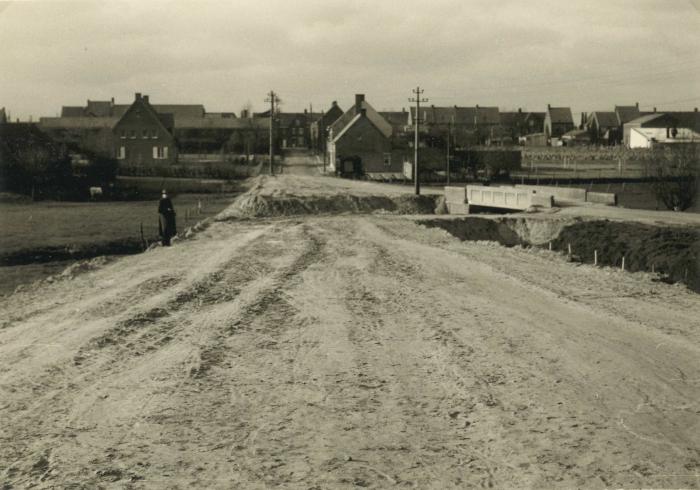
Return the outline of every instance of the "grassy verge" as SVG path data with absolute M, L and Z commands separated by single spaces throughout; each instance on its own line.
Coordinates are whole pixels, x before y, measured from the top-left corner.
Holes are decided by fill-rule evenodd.
M 71 263 L 65 259 L 83 259 L 98 255 L 133 253 L 140 249 L 142 228 L 144 238 L 150 242 L 158 239 L 158 228 L 157 201 L 69 203 L 61 202 L 36 202 L 0 203 L 0 260 L 0 284 L 0 294 L 8 292 L 20 283 L 30 282 L 56 272 L 56 262 L 61 260 L 62 268 Z M 201 220 L 215 215 L 233 201 L 234 194 L 182 194 L 172 198 L 177 214 L 177 224 L 179 231 Z

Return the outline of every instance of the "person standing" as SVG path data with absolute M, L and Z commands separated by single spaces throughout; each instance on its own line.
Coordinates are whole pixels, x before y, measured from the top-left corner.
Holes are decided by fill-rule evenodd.
M 163 246 L 170 246 L 172 237 L 176 235 L 176 214 L 171 200 L 168 196 L 166 190 L 162 190 L 162 196 L 159 202 L 158 212 L 159 214 L 159 233 L 161 237 Z

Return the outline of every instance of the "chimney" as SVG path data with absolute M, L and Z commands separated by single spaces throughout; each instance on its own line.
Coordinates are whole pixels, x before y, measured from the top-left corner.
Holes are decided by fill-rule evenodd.
M 360 109 L 361 111 L 363 103 L 365 99 L 365 98 L 364 94 L 356 94 L 355 97 L 355 112 L 356 114 L 360 114 Z
M 143 95 L 143 100 L 147 103 L 149 103 L 149 96 L 147 95 Z
M 114 104 L 114 100 L 115 102 L 114 97 L 112 97 L 111 99 L 111 103 L 112 107 Z
M 141 98 L 141 93 L 137 93 L 139 92 L 135 93 L 135 100 L 140 100 Z
M 551 104 L 547 104 L 547 109 L 550 110 L 551 108 Z
M 695 111 L 697 114 L 698 110 L 698 107 L 695 107 L 694 109 L 694 113 Z
M 338 105 L 337 102 L 338 101 L 333 101 L 332 103 L 332 107 L 336 107 Z
M 636 109 L 638 110 L 639 108 L 639 104 L 637 101 L 635 104 Z
M 657 112 L 657 108 L 655 107 L 653 107 L 653 113 L 656 113 Z
M 518 108 L 518 113 L 521 114 L 522 113 L 522 109 L 520 108 Z

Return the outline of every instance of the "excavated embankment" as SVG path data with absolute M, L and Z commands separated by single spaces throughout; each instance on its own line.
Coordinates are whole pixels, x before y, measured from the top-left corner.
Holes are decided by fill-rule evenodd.
M 599 266 L 621 267 L 623 256 L 625 260 L 625 270 L 632 272 L 638 271 L 657 272 L 662 281 L 681 282 L 700 293 L 700 228 L 659 226 L 627 222 L 534 216 L 524 216 L 484 217 L 473 216 L 449 218 L 422 219 L 417 222 L 424 226 L 442 228 L 460 240 L 481 241 L 495 241 L 505 246 L 541 246 L 568 253 L 571 246 L 571 259 L 592 264 L 596 255 Z M 439 214 L 444 205 L 443 198 L 437 195 L 366 195 L 346 194 L 324 195 L 260 195 L 256 189 L 239 197 L 234 204 L 218 216 L 220 220 L 309 215 L 364 214 L 380 213 L 414 215 Z
M 451 219 L 425 219 L 418 222 L 424 226 L 442 228 L 459 239 L 473 241 L 495 241 L 505 246 L 547 246 L 551 243 L 552 249 L 568 253 L 570 245 L 572 260 L 592 264 L 597 254 L 598 265 L 604 266 L 621 267 L 624 256 L 625 270 L 632 272 L 638 271 L 657 272 L 660 276 L 660 280 L 683 283 L 696 292 L 700 292 L 700 229 L 684 227 L 658 226 L 605 220 L 547 219 L 528 217 L 505 217 L 499 218 L 466 217 Z
M 310 195 L 298 196 L 287 194 L 280 196 L 263 195 L 254 193 L 249 193 L 239 197 L 232 206 L 218 215 L 217 220 L 223 220 L 247 218 L 275 217 L 307 215 L 344 214 L 368 214 L 380 212 L 396 214 L 434 214 L 437 204 L 441 197 L 436 195 L 398 195 L 394 196 L 380 195 L 359 195 L 347 194 L 325 195 Z

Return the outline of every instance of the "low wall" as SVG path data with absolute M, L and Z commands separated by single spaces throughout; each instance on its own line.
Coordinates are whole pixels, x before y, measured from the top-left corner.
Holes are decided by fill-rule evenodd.
M 467 201 L 469 205 L 499 208 L 517 210 L 524 210 L 530 207 L 532 192 L 523 189 L 519 189 L 512 187 L 500 187 L 480 186 L 466 185 Z
M 444 186 L 444 192 L 445 198 L 447 203 L 467 203 L 466 186 Z
M 589 192 L 587 192 L 586 197 L 587 202 L 597 203 L 616 206 L 617 204 L 617 195 L 613 193 Z
M 587 191 L 583 189 L 567 187 L 549 186 L 525 185 L 515 185 L 519 188 L 531 190 L 538 194 L 550 195 L 554 197 L 555 201 L 584 202 L 586 201 L 586 195 Z

